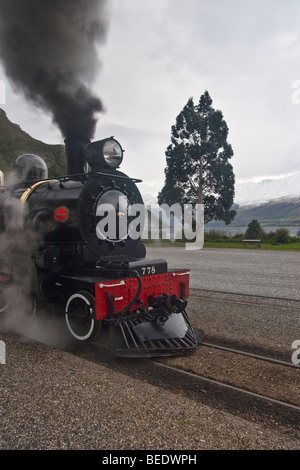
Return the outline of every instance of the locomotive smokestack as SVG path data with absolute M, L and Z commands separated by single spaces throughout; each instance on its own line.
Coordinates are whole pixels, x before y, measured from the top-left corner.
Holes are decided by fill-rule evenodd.
M 78 140 L 70 137 L 65 140 L 65 145 L 67 164 L 67 174 L 70 175 L 77 174 L 85 173 L 87 164 L 85 160 L 85 149 L 90 142 L 89 140 Z
M 107 15 L 107 0 L 0 0 L 0 54 L 6 73 L 18 90 L 22 91 L 25 97 L 41 108 L 52 113 L 54 122 L 58 125 L 64 138 L 71 137 L 80 141 L 88 141 L 93 137 L 97 120 L 94 114 L 103 111 L 102 101 L 91 92 L 91 85 L 100 65 L 97 55 L 97 45 L 105 41 L 108 26 Z M 68 160 L 68 166 L 76 168 L 83 166 L 78 162 L 73 164 Z M 81 161 L 81 153 L 75 152 L 73 156 Z

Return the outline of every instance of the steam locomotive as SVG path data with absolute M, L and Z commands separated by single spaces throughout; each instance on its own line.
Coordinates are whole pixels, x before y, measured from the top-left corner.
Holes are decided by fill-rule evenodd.
M 9 196 L 22 206 L 22 238 L 28 240 L 27 247 L 15 245 L 12 258 L 7 261 L 3 252 L 0 261 L 0 315 L 7 307 L 6 291 L 10 287 L 19 290 L 25 282 L 30 285 L 24 297 L 29 303 L 26 307 L 33 315 L 39 305 L 64 316 L 68 333 L 76 341 L 80 343 L 101 341 L 101 337 L 107 339 L 111 350 L 118 356 L 149 356 L 181 354 L 194 350 L 203 337 L 203 331 L 193 328 L 186 312 L 187 301 L 189 294 L 189 270 L 169 270 L 165 259 L 147 259 L 145 247 L 141 240 L 145 210 L 137 184 L 140 180 L 130 178 L 118 169 L 123 159 L 123 149 L 118 141 L 111 137 L 96 142 L 82 141 L 71 138 L 65 140 L 68 175 L 49 180 L 47 165 L 38 155 L 24 154 L 17 158 L 13 171 L 13 182 L 0 190 L 0 236 L 9 233 L 10 216 L 5 201 Z

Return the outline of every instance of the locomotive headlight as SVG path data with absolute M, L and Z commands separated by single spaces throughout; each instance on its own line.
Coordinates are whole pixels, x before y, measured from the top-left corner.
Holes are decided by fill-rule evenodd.
M 113 139 L 107 139 L 103 146 L 103 156 L 105 161 L 110 167 L 117 168 L 119 167 L 122 161 L 123 157 L 123 151 L 120 144 L 115 140 Z
M 86 159 L 92 170 L 100 170 L 107 167 L 112 168 L 118 168 L 122 162 L 123 156 L 123 150 L 121 146 L 118 141 L 117 141 L 113 137 L 94 142 L 88 145 L 85 151 Z

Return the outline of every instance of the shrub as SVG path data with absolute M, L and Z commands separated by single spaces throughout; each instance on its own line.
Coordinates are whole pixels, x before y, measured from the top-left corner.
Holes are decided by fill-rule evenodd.
M 266 233 L 266 237 L 265 241 L 272 244 L 276 243 L 276 235 L 274 231 L 269 231 L 271 232 Z
M 290 237 L 289 230 L 285 228 L 280 228 L 282 229 L 277 229 L 275 233 L 275 239 L 276 243 L 287 244 L 291 242 Z
M 204 236 L 204 240 L 207 241 L 221 241 L 229 238 L 226 232 L 221 230 L 211 229 L 207 232 L 205 232 Z
M 241 232 L 239 232 L 235 233 L 235 234 L 231 236 L 231 239 L 235 241 L 243 241 L 241 240 L 245 239 L 245 233 Z

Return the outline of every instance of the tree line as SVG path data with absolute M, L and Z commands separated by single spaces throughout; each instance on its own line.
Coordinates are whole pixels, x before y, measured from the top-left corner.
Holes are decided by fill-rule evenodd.
M 300 241 L 300 228 L 295 236 L 291 236 L 289 230 L 283 227 L 279 228 L 275 231 L 271 231 L 267 232 L 261 225 L 258 220 L 254 219 L 248 224 L 246 232 L 239 232 L 231 236 L 224 231 L 220 230 L 212 229 L 206 232 L 204 236 L 205 241 L 215 241 L 215 242 L 228 240 L 235 241 L 241 241 L 244 239 L 252 239 L 256 240 L 258 239 L 262 241 L 262 243 L 279 244 L 286 244 Z

